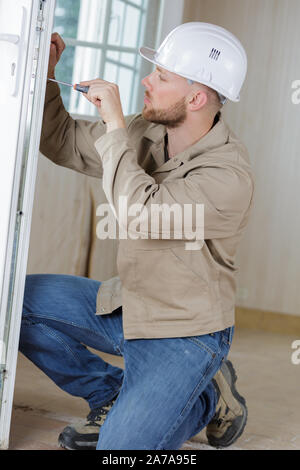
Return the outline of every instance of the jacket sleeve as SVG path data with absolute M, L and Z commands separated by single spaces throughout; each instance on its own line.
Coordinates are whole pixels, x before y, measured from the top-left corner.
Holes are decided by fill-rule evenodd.
M 94 146 L 94 142 L 106 133 L 106 127 L 101 118 L 96 122 L 92 122 L 87 120 L 73 119 L 66 110 L 63 104 L 58 84 L 52 82 L 48 82 L 46 92 L 41 136 L 40 147 L 40 152 L 54 163 L 93 177 L 102 178 L 103 172 L 101 160 Z M 130 116 L 124 119 L 131 121 Z
M 166 225 L 170 233 L 170 238 L 179 238 L 178 233 L 180 225 L 174 223 L 174 219 L 169 217 L 168 208 L 174 205 L 181 208 L 183 213 L 186 204 L 192 209 L 191 216 L 187 220 L 181 219 L 182 223 L 181 229 L 182 239 L 192 240 L 192 234 L 198 232 L 204 221 L 204 239 L 209 239 L 229 237 L 237 233 L 244 216 L 251 203 L 253 190 L 252 182 L 246 172 L 238 171 L 229 167 L 199 167 L 192 170 L 184 177 L 169 181 L 165 180 L 159 184 L 139 166 L 135 149 L 131 146 L 129 137 L 126 129 L 118 129 L 99 139 L 95 145 L 101 157 L 104 169 L 103 182 L 103 188 L 107 198 L 112 207 L 120 225 L 131 235 L 130 218 L 124 218 L 124 207 L 120 208 L 120 196 L 126 199 L 127 209 L 134 205 L 145 210 L 145 215 L 151 223 L 152 213 L 150 208 L 154 205 L 164 206 L 167 210 L 162 210 L 162 220 L 166 214 L 168 218 Z M 138 234 L 151 238 L 166 238 L 162 222 L 157 231 L 157 224 L 150 223 L 139 226 Z M 197 212 L 195 208 L 197 204 L 203 206 L 204 220 L 197 219 Z

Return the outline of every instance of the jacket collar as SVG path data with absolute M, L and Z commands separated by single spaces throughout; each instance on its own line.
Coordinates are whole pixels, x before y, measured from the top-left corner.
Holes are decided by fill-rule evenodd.
M 164 143 L 164 138 L 167 131 L 165 127 L 157 124 L 152 124 L 149 126 L 144 134 L 145 137 L 153 142 L 153 146 L 151 147 L 153 155 L 159 168 L 154 171 L 159 171 L 161 166 L 163 171 L 179 166 L 184 162 L 188 161 L 195 157 L 215 148 L 219 148 L 228 142 L 230 131 L 224 120 L 221 111 L 218 115 L 219 119 L 218 121 L 207 134 L 194 144 L 186 149 L 175 157 L 165 163 L 162 158 Z

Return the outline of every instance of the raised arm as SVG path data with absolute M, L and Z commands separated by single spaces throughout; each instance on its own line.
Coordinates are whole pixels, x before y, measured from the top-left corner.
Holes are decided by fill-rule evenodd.
M 66 110 L 61 99 L 59 86 L 53 82 L 48 82 L 46 91 L 44 112 L 40 147 L 40 151 L 48 158 L 56 164 L 69 168 L 93 177 L 102 177 L 102 164 L 98 154 L 94 146 L 94 142 L 105 133 L 106 128 L 101 119 L 97 122 L 93 122 L 82 120 L 74 120 Z M 55 78 L 55 68 L 66 45 L 58 33 L 53 33 L 51 39 L 51 44 L 48 71 L 48 78 Z

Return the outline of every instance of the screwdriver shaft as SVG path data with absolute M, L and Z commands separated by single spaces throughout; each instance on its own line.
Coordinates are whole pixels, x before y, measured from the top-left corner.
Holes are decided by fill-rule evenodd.
M 53 79 L 48 78 L 48 80 L 53 82 L 68 86 L 73 88 L 77 91 L 84 93 L 88 93 L 89 89 L 89 87 L 87 86 L 78 85 L 78 83 L 75 87 L 71 84 L 61 81 L 60 81 Z
M 73 85 L 62 81 L 60 81 L 53 79 L 48 78 L 48 80 L 53 82 L 57 83 L 71 87 L 73 87 Z

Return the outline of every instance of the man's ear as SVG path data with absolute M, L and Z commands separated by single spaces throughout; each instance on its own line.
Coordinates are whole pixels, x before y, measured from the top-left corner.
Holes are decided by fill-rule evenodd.
M 208 100 L 208 97 L 206 92 L 202 90 L 196 90 L 189 99 L 188 101 L 188 105 L 191 111 L 197 111 L 204 107 L 206 104 Z

